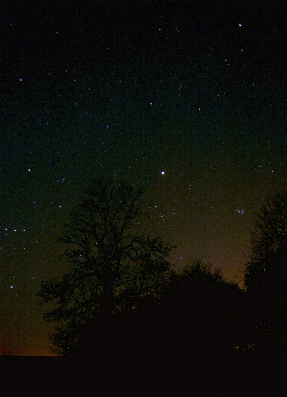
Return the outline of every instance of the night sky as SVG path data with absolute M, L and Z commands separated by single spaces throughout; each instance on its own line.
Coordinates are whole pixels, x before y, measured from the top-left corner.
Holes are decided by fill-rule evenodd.
M 180 268 L 196 257 L 222 268 L 227 278 L 242 284 L 245 257 L 248 253 L 249 236 L 248 228 L 259 202 L 276 189 L 286 186 L 287 137 L 286 132 L 286 83 L 287 69 L 286 2 L 271 1 L 217 1 L 151 1 L 111 1 L 47 2 L 42 1 L 8 2 L 1 6 L 1 180 L 1 185 L 0 351 L 16 355 L 49 355 L 49 344 L 46 335 L 51 328 L 41 318 L 47 307 L 41 308 L 35 294 L 39 290 L 41 281 L 64 274 L 67 269 L 66 261 L 58 258 L 64 247 L 55 241 L 71 208 L 76 204 L 82 189 L 87 187 L 92 178 L 102 175 L 114 178 L 124 177 L 146 188 L 146 197 L 153 202 L 151 223 L 146 226 L 145 233 L 160 236 L 178 247 L 173 252 L 172 262 Z

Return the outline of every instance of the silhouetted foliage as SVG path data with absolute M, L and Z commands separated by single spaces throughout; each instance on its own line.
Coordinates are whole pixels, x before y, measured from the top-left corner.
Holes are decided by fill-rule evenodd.
M 113 344 L 109 344 L 109 352 L 118 353 L 119 357 L 123 356 L 142 361 L 147 360 L 162 362 L 175 359 L 181 360 L 195 355 L 235 351 L 235 346 L 239 342 L 242 318 L 244 298 L 243 292 L 234 284 L 227 283 L 223 278 L 220 270 L 204 264 L 200 261 L 196 261 L 192 264 L 179 271 L 171 271 L 166 281 L 162 299 L 141 313 L 134 313 L 117 322 L 111 332 Z M 88 353 L 96 341 L 92 338 L 99 326 L 96 319 L 90 325 L 87 331 L 88 337 L 82 347 Z M 102 358 L 107 352 L 106 346 L 101 353 Z M 99 349 L 95 350 L 100 353 Z
M 287 192 L 284 190 L 279 190 L 272 198 L 268 198 L 267 203 L 263 205 L 257 213 L 251 242 L 252 246 L 251 255 L 246 267 L 245 280 L 248 296 L 249 305 L 252 311 L 251 317 L 253 320 L 254 333 L 252 337 L 253 347 L 260 351 L 275 351 L 287 349 L 287 327 L 287 226 Z
M 71 271 L 59 280 L 50 280 L 42 283 L 41 288 L 38 294 L 45 302 L 53 301 L 55 307 L 44 315 L 45 320 L 56 323 L 56 333 L 50 336 L 57 352 L 61 354 L 67 354 L 79 344 L 82 339 L 85 328 L 93 319 L 97 323 L 98 337 L 101 331 L 105 338 L 118 320 L 126 315 L 140 312 L 155 302 L 160 299 L 162 286 L 171 266 L 167 259 L 172 247 L 164 243 L 161 238 L 154 238 L 138 233 L 139 218 L 148 216 L 149 205 L 145 204 L 142 197 L 143 191 L 124 181 L 117 182 L 102 178 L 92 180 L 90 187 L 85 192 L 78 206 L 71 212 L 65 236 L 60 239 L 69 246 L 65 254 L 71 265 Z M 101 344 L 100 336 L 96 343 Z
M 179 272 L 174 272 L 170 279 L 169 292 L 163 301 L 163 306 L 169 315 L 172 324 L 174 324 L 172 332 L 177 338 L 183 349 L 187 344 L 192 351 L 198 353 L 204 352 L 209 353 L 217 351 L 232 351 L 239 339 L 239 315 L 241 314 L 243 302 L 243 294 L 236 284 L 229 283 L 224 279 L 220 269 L 215 269 L 203 263 L 199 260 L 195 260 L 194 263 L 184 268 Z
M 258 212 L 255 215 L 254 226 L 251 232 L 251 254 L 246 266 L 245 277 L 245 285 L 248 291 L 254 291 L 261 282 L 261 277 L 271 268 L 271 259 L 278 253 L 279 253 L 283 246 L 287 244 L 287 190 L 281 190 L 276 192 L 272 198 L 268 198 L 266 203 L 262 205 Z

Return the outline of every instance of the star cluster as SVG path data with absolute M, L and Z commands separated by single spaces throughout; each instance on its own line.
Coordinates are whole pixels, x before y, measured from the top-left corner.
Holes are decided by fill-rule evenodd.
M 1 324 L 5 349 L 15 354 L 48 354 L 48 343 L 44 336 L 50 328 L 42 321 L 42 310 L 37 304 L 35 296 L 42 280 L 61 275 L 68 268 L 59 257 L 64 248 L 54 240 L 62 233 L 64 220 L 89 182 L 94 176 L 124 177 L 145 186 L 147 199 L 152 201 L 151 222 L 144 227 L 146 232 L 159 235 L 177 246 L 172 259 L 179 268 L 197 257 L 223 268 L 226 277 L 242 284 L 242 270 L 248 247 L 248 229 L 258 202 L 275 189 L 286 185 L 286 67 L 284 63 L 286 48 L 285 24 L 281 4 L 277 1 L 246 6 L 240 2 L 167 2 L 150 2 L 149 6 L 120 2 L 103 6 L 94 2 L 79 2 L 68 7 L 60 2 L 26 2 L 5 6 L 1 18 L 3 48 L 2 52 L 1 201 Z

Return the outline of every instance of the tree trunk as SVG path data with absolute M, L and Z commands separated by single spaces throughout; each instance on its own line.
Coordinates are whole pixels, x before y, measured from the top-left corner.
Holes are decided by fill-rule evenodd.
M 108 275 L 105 280 L 104 283 L 104 287 L 101 305 L 100 317 L 101 316 L 103 320 L 110 323 L 113 317 L 113 288 L 114 278 L 112 275 Z

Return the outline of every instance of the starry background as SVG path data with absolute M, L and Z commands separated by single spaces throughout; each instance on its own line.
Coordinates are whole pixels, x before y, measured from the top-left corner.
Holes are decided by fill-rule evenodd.
M 213 265 L 222 267 L 226 277 L 242 285 L 245 256 L 248 252 L 248 230 L 258 203 L 277 188 L 286 186 L 286 4 L 272 0 L 268 2 L 179 1 L 103 2 L 89 1 L 57 3 L 40 1 L 10 2 L 1 6 L 1 187 L 0 351 L 16 355 L 49 355 L 49 345 L 46 335 L 51 329 L 42 319 L 43 310 L 35 296 L 42 280 L 59 276 L 67 270 L 66 262 L 58 258 L 64 248 L 55 240 L 63 230 L 63 223 L 83 190 L 95 176 L 125 177 L 146 188 L 146 197 L 154 203 L 151 222 L 145 226 L 145 232 L 161 236 L 177 246 L 171 259 L 178 268 L 198 257 Z

